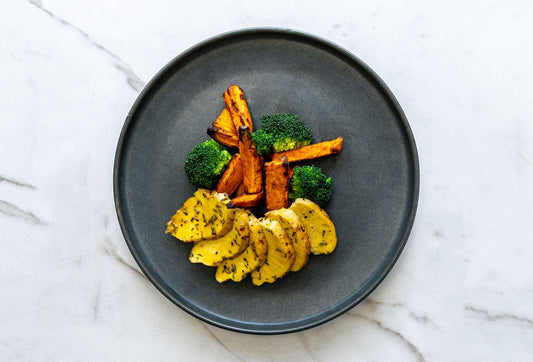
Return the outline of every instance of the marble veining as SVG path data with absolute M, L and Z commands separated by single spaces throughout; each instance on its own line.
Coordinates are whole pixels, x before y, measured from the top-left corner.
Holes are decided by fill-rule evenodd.
M 485 309 L 468 305 L 463 308 L 468 312 L 472 312 L 479 315 L 486 320 L 490 322 L 499 321 L 513 321 L 518 323 L 524 326 L 529 328 L 533 327 L 533 319 L 527 318 L 513 314 L 505 313 L 492 313 Z
M 361 314 L 350 311 L 346 314 L 358 318 L 360 318 L 368 322 L 391 335 L 395 337 L 400 339 L 413 354 L 416 358 L 417 361 L 421 362 L 426 361 L 419 349 L 415 345 L 399 332 L 383 325 L 383 323 L 377 320 Z
M 533 355 L 533 310 L 533 278 L 531 236 L 533 232 L 533 133 L 531 91 L 533 50 L 524 45 L 533 44 L 533 8 L 524 0 L 457 3 L 332 1 L 308 6 L 280 0 L 227 7 L 213 0 L 182 2 L 163 0 L 151 3 L 106 1 L 31 0 L 5 3 L 0 9 L 0 65 L 4 71 L 0 93 L 0 240 L 3 249 L 0 255 L 0 361 L 68 360 L 307 361 L 464 361 L 525 361 Z M 366 300 L 339 318 L 306 331 L 278 336 L 242 335 L 198 321 L 171 303 L 151 284 L 135 262 L 124 241 L 113 207 L 112 172 L 115 148 L 126 115 L 141 90 L 163 65 L 197 42 L 229 30 L 262 26 L 299 29 L 329 39 L 357 55 L 383 78 L 403 107 L 416 139 L 420 159 L 421 181 L 419 209 L 410 239 L 392 272 Z
M 53 19 L 59 22 L 63 25 L 71 29 L 79 34 L 91 44 L 113 58 L 113 63 L 114 67 L 124 73 L 125 76 L 130 87 L 139 93 L 143 89 L 146 83 L 138 77 L 127 63 L 114 53 L 97 42 L 92 39 L 86 32 L 68 21 L 57 16 L 47 9 L 43 7 L 42 1 L 27 0 L 41 10 Z

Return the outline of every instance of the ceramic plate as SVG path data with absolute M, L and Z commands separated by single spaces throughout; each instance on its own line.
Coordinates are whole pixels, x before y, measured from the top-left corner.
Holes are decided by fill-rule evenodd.
M 155 76 L 141 93 L 126 119 L 117 148 L 114 169 L 114 192 L 117 215 L 127 244 L 139 266 L 159 291 L 182 309 L 208 323 L 239 332 L 270 334 L 293 332 L 318 325 L 340 315 L 362 301 L 386 276 L 399 256 L 406 242 L 414 220 L 418 196 L 419 180 L 418 160 L 414 140 L 407 121 L 397 101 L 382 80 L 357 57 L 330 42 L 312 35 L 285 29 L 249 29 L 220 35 L 200 43 L 174 59 Z M 317 142 L 343 136 L 344 146 L 341 153 L 311 162 L 333 178 L 334 190 L 332 198 L 326 209 L 336 226 L 338 241 L 336 250 L 329 256 L 312 256 L 304 268 L 272 284 L 254 288 L 249 278 L 240 283 L 228 282 L 220 284 L 215 281 L 215 268 L 189 263 L 188 258 L 191 246 L 164 233 L 168 219 L 195 190 L 188 182 L 184 172 L 184 160 L 192 147 L 208 138 L 205 130 L 224 108 L 222 94 L 229 84 L 237 84 L 244 90 L 256 128 L 260 117 L 266 113 L 290 112 L 298 115 L 311 130 Z

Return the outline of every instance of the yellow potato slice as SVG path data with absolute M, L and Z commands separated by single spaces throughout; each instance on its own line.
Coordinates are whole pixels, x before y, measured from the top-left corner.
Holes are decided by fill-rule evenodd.
M 306 199 L 298 198 L 293 203 L 289 209 L 293 211 L 297 214 L 305 229 L 309 236 L 311 245 L 311 252 L 314 254 L 328 254 L 332 253 L 336 246 L 337 242 L 335 227 L 328 214 L 312 201 Z
M 217 268 L 216 274 L 215 276 L 217 281 L 221 283 L 230 280 L 237 282 L 241 281 L 251 272 L 265 263 L 267 252 L 267 242 L 262 227 L 254 216 L 250 213 L 248 213 L 249 217 L 250 237 L 250 242 L 247 248 L 240 254 L 233 258 L 224 260 Z
M 258 220 L 265 234 L 268 245 L 267 255 L 265 263 L 251 274 L 253 284 L 258 286 L 264 283 L 272 283 L 286 275 L 290 270 L 295 258 L 294 248 L 291 241 L 286 234 L 282 226 L 276 221 L 265 217 Z
M 192 263 L 201 263 L 208 266 L 216 266 L 224 260 L 240 254 L 248 246 L 250 238 L 250 232 L 248 220 L 248 215 L 242 209 L 236 212 L 232 230 L 220 238 L 201 241 L 195 244 L 190 252 L 189 259 Z
M 311 247 L 309 236 L 305 230 L 302 223 L 296 213 L 288 209 L 282 208 L 283 209 L 274 210 L 266 213 L 265 216 L 270 218 L 279 222 L 284 229 L 288 237 L 292 240 L 295 251 L 295 259 L 290 271 L 298 271 L 306 264 L 309 258 Z
M 171 218 L 167 225 L 166 232 L 185 242 L 197 242 L 201 240 L 205 240 L 217 238 L 222 236 L 229 232 L 233 227 L 234 215 L 235 211 L 226 207 L 226 205 L 230 200 L 226 194 L 204 189 L 198 189 Z

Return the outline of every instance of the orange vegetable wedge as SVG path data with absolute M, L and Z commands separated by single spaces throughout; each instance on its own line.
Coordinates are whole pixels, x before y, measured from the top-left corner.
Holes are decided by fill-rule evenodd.
M 243 179 L 243 174 L 242 159 L 239 153 L 233 155 L 231 160 L 227 168 L 219 180 L 215 190 L 220 193 L 225 193 L 230 196 L 237 188 L 241 183 Z
M 263 181 L 262 171 L 263 161 L 263 157 L 258 154 L 252 138 L 250 128 L 247 126 L 239 126 L 239 152 L 242 158 L 243 166 L 243 182 L 246 193 L 251 194 L 261 193 Z
M 226 206 L 229 208 L 251 208 L 259 206 L 262 203 L 264 194 L 263 191 L 255 194 L 248 194 L 244 193 L 232 199 Z
M 283 155 L 279 158 L 264 164 L 265 176 L 265 205 L 268 210 L 274 210 L 288 207 L 289 201 L 289 189 L 291 170 L 286 156 Z
M 277 159 L 283 155 L 285 155 L 289 163 L 309 160 L 322 157 L 339 153 L 341 151 L 343 144 L 343 137 L 339 137 L 335 139 L 330 141 L 326 141 L 314 144 L 297 149 L 272 154 L 272 159 Z
M 243 91 L 239 86 L 235 85 L 230 85 L 224 93 L 223 96 L 225 103 L 234 125 L 236 131 L 241 126 L 248 126 L 251 132 L 253 132 L 253 125 L 252 120 L 247 103 L 245 95 Z

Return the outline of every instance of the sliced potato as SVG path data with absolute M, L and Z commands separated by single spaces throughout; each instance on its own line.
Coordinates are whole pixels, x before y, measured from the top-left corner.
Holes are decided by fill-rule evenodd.
M 311 249 L 311 246 L 308 233 L 305 230 L 302 223 L 296 213 L 288 209 L 284 208 L 267 212 L 265 216 L 270 218 L 279 222 L 284 229 L 288 237 L 292 240 L 295 252 L 295 259 L 290 271 L 299 271 L 308 261 Z
M 235 219 L 232 230 L 222 237 L 215 239 L 201 241 L 195 244 L 190 252 L 189 259 L 192 263 L 201 263 L 208 266 L 216 266 L 224 260 L 240 254 L 248 246 L 250 238 L 250 232 L 248 219 L 248 215 L 242 210 L 236 211 Z
M 198 189 L 171 218 L 167 225 L 166 232 L 185 242 L 196 242 L 202 240 L 217 238 L 226 234 L 232 229 L 234 218 L 234 210 L 226 208 L 226 204 L 230 201 L 227 194 L 211 191 L 204 189 Z
M 337 242 L 336 232 L 335 227 L 328 214 L 312 201 L 306 199 L 298 198 L 293 203 L 289 209 L 293 211 L 298 216 L 309 236 L 311 247 L 311 252 L 314 254 L 330 254 L 335 249 Z
M 255 217 L 250 212 L 249 216 L 250 238 L 250 242 L 247 248 L 240 254 L 233 258 L 224 260 L 218 267 L 215 276 L 217 281 L 221 283 L 228 280 L 232 280 L 236 282 L 240 282 L 251 272 L 265 263 L 267 252 L 267 243 L 265 235 L 261 226 Z
M 268 246 L 267 255 L 265 263 L 251 274 L 253 284 L 258 286 L 264 283 L 272 283 L 286 275 L 290 270 L 295 258 L 294 248 L 291 241 L 278 221 L 265 217 L 258 220 L 265 234 Z

